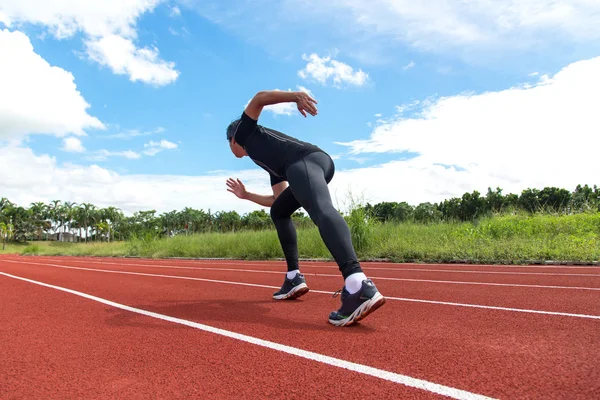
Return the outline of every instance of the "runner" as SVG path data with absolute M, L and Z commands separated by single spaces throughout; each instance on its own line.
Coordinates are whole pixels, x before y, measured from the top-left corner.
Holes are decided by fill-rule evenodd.
M 317 115 L 316 101 L 305 92 L 261 91 L 254 96 L 240 117 L 227 127 L 227 139 L 234 155 L 239 158 L 247 156 L 269 173 L 273 195 L 261 195 L 248 192 L 241 180 L 229 178 L 227 182 L 228 191 L 241 198 L 269 208 L 287 264 L 288 271 L 281 289 L 273 294 L 273 298 L 278 300 L 298 298 L 309 291 L 305 278 L 299 268 L 296 230 L 290 216 L 302 206 L 318 228 L 322 239 L 338 265 L 344 281 L 344 287 L 335 294 L 341 293 L 341 308 L 329 314 L 329 322 L 336 326 L 347 326 L 359 321 L 384 304 L 385 300 L 372 281 L 366 277 L 355 254 L 348 225 L 332 203 L 328 185 L 334 175 L 335 167 L 332 159 L 325 151 L 312 144 L 258 124 L 259 116 L 265 106 L 287 102 L 295 102 L 298 110 L 304 117 Z

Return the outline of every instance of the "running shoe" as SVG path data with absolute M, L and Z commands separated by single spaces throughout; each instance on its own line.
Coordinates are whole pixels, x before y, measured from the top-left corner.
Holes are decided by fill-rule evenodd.
M 288 279 L 286 274 L 282 287 L 278 291 L 273 294 L 273 299 L 278 300 L 289 300 L 298 298 L 307 293 L 309 289 L 306 283 L 304 275 L 297 273 L 293 279 Z
M 336 326 L 347 326 L 360 321 L 384 304 L 386 300 L 379 292 L 372 280 L 368 279 L 362 282 L 361 288 L 358 292 L 351 294 L 347 291 L 345 287 L 334 294 L 334 298 L 341 293 L 341 309 L 331 312 L 329 318 L 329 322 Z

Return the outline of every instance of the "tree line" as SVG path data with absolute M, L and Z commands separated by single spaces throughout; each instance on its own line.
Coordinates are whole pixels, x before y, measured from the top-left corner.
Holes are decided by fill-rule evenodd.
M 152 236 L 163 236 L 167 237 L 178 234 L 192 234 L 210 232 L 230 232 L 247 229 L 256 230 L 269 229 L 271 224 L 270 215 L 262 209 L 241 215 L 235 211 L 215 212 L 200 210 L 187 207 L 182 210 L 175 210 L 158 214 L 156 210 L 139 211 L 127 217 L 118 207 L 101 208 L 89 203 L 62 202 L 61 200 L 54 200 L 47 204 L 43 202 L 32 203 L 27 207 L 20 206 L 3 197 L 0 201 L 0 235 L 5 241 L 12 239 L 16 241 L 41 240 L 75 241 L 80 242 L 126 240 L 133 237 Z M 292 216 L 297 227 L 304 227 L 311 220 L 300 211 Z
M 150 235 L 155 237 L 212 232 L 233 232 L 241 230 L 261 230 L 273 228 L 270 216 L 264 209 L 241 215 L 235 211 L 224 211 L 214 212 L 187 208 L 157 214 L 156 210 L 139 211 L 128 217 L 117 207 L 100 208 L 90 203 L 78 203 L 55 200 L 47 204 L 43 202 L 32 203 L 27 207 L 16 205 L 3 196 L 0 200 L 0 236 L 4 241 L 12 239 L 17 241 L 40 240 L 82 241 L 106 241 L 121 240 Z M 520 210 L 532 213 L 541 211 L 545 212 L 574 213 L 590 211 L 600 212 L 600 190 L 597 186 L 579 185 L 573 191 L 552 187 L 541 189 L 525 189 L 520 195 L 512 194 L 504 195 L 499 187 L 493 191 L 490 187 L 484 196 L 477 191 L 436 203 L 423 203 L 413 206 L 405 202 L 383 202 L 373 205 L 368 203 L 360 208 L 369 216 L 381 222 L 410 222 L 424 223 L 444 221 L 472 221 L 491 214 Z M 313 226 L 308 216 L 299 211 L 292 216 L 296 227 Z
M 367 203 L 363 208 L 368 215 L 382 222 L 390 221 L 403 222 L 409 221 L 422 223 L 446 221 L 472 221 L 498 213 L 520 211 L 531 213 L 539 212 L 554 213 L 600 212 L 600 190 L 597 186 L 577 185 L 574 191 L 553 187 L 547 187 L 541 190 L 528 188 L 519 195 L 515 194 L 504 195 L 500 187 L 493 191 L 490 187 L 484 196 L 477 191 L 466 193 L 461 197 L 450 198 L 439 203 L 422 203 L 416 206 L 412 206 L 405 202 L 384 202 L 373 205 Z

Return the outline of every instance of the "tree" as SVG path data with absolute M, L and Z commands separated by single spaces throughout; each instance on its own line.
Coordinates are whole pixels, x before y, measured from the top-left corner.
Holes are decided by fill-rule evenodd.
M 264 209 L 253 211 L 247 214 L 241 219 L 241 223 L 243 227 L 252 230 L 261 230 L 266 229 L 271 226 L 271 218 L 269 213 L 268 215 Z
M 523 190 L 518 200 L 519 207 L 531 213 L 532 213 L 538 210 L 540 205 L 538 197 L 539 190 L 535 189 L 527 189 Z
M 485 199 L 487 204 L 487 209 L 493 212 L 501 212 L 504 207 L 504 197 L 502 194 L 502 188 L 497 188 L 493 192 L 489 186 Z
M 56 234 L 61 225 L 63 219 L 62 212 L 61 200 L 53 200 L 48 208 L 50 221 L 51 221 L 51 226 L 54 234 Z
M 41 202 L 36 202 L 30 204 L 31 215 L 33 219 L 33 223 L 36 229 L 37 239 L 41 241 L 42 233 L 52 225 L 47 220 L 49 216 L 48 211 L 48 207 L 45 203 Z
M 103 210 L 103 216 L 108 226 L 108 230 L 107 233 L 108 237 L 108 241 L 110 242 L 112 233 L 114 229 L 115 224 L 123 217 L 121 210 L 113 206 L 109 206 Z
M 393 211 L 393 220 L 400 222 L 410 221 L 414 216 L 415 208 L 410 205 L 406 202 L 399 202 Z
M 585 186 L 578 185 L 572 194 L 571 201 L 571 207 L 572 211 L 579 212 L 591 211 L 592 210 L 596 211 L 600 211 L 600 195 L 599 188 L 595 185 L 591 187 L 586 184 Z
M 427 202 L 419 204 L 415 209 L 414 217 L 417 222 L 426 223 L 437 222 L 442 219 L 442 214 L 434 204 Z
M 538 193 L 538 199 L 540 203 L 542 208 L 551 211 L 558 212 L 566 210 L 569 206 L 571 202 L 571 193 L 567 190 L 554 187 L 546 187 Z
M 71 235 L 72 234 L 72 230 L 73 220 L 75 219 L 76 215 L 77 209 L 75 208 L 76 204 L 75 202 L 65 202 L 63 206 L 64 227 L 63 232 L 65 232 L 68 225 L 68 231 Z
M 472 194 L 468 193 L 464 194 L 461 200 L 459 211 L 459 215 L 462 221 L 469 221 L 474 220 L 479 217 L 484 215 L 487 211 L 487 207 L 485 199 L 481 197 L 479 191 L 474 191 Z
M 7 240 L 11 240 L 13 236 L 13 232 L 14 228 L 12 224 L 3 222 L 4 221 L 0 221 L 0 237 L 1 235 L 3 241 L 3 245 L 2 249 L 5 250 Z
M 386 222 L 394 219 L 394 212 L 399 203 L 393 202 L 382 202 L 373 206 L 372 210 L 369 214 L 373 216 L 376 219 L 381 222 Z M 364 210 L 368 212 L 370 210 Z
M 452 198 L 448 200 L 444 200 L 438 207 L 438 210 L 442 213 L 444 220 L 461 220 L 461 198 Z
M 95 205 L 88 203 L 83 203 L 80 207 L 79 216 L 82 220 L 85 233 L 85 240 L 86 244 L 90 235 L 89 230 L 90 223 L 92 220 L 93 215 L 96 209 Z
M 0 221 L 3 222 L 8 223 L 9 219 L 8 218 L 8 214 L 9 210 L 13 208 L 14 204 L 4 197 L 3 196 L 0 200 Z
M 12 237 L 16 240 L 21 242 L 27 240 L 27 237 L 31 235 L 35 230 L 32 223 L 31 212 L 23 207 L 14 205 L 14 206 L 5 208 L 4 213 L 6 219 L 4 221 L 7 226 L 12 225 Z
M 241 218 L 239 214 L 235 211 L 230 211 L 226 212 L 220 212 L 216 214 L 215 222 L 219 227 L 221 232 L 231 231 L 234 232 L 241 224 Z

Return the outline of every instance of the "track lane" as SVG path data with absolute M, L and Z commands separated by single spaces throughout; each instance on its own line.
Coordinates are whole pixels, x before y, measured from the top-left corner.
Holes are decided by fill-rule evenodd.
M 397 268 L 393 267 L 385 268 L 370 266 L 383 264 L 371 263 L 363 268 L 369 276 L 383 276 L 397 278 L 428 280 L 444 280 L 462 282 L 486 282 L 504 284 L 514 284 L 585 287 L 600 288 L 600 268 L 593 268 L 599 273 L 592 273 L 563 270 L 541 271 L 535 268 L 525 271 L 514 271 L 510 269 L 499 271 L 495 267 L 487 270 L 466 270 L 466 266 L 459 265 L 455 266 L 448 265 L 442 266 L 438 269 L 430 267 L 422 268 L 414 268 L 410 266 Z M 193 261 L 168 259 L 162 260 L 140 259 L 123 259 L 84 257 L 43 257 L 50 261 L 71 260 L 75 262 L 94 264 L 114 264 L 127 265 L 142 264 L 171 265 L 191 268 L 196 267 L 213 267 L 237 269 L 250 269 L 269 270 L 281 272 L 286 270 L 285 264 L 273 261 L 260 262 L 250 261 L 246 262 L 240 261 L 227 262 L 221 261 Z M 301 264 L 302 271 L 307 274 L 339 274 L 337 266 L 331 263 L 317 263 L 309 262 Z M 25 259 L 28 257 L 20 257 L 19 259 Z
M 514 273 L 526 272 L 537 273 L 575 273 L 600 275 L 600 265 L 593 266 L 559 265 L 512 265 L 490 264 L 448 264 L 373 262 L 361 262 L 362 267 L 374 270 L 407 270 L 416 269 L 427 270 L 431 269 L 458 270 L 482 271 Z M 285 262 L 280 260 L 237 260 L 215 259 L 187 259 L 173 258 L 159 259 L 134 257 L 128 258 L 112 257 L 90 256 L 17 256 L 24 258 L 28 257 L 56 259 L 67 258 L 75 258 L 90 261 L 100 261 L 123 260 L 129 262 L 162 262 L 166 260 L 184 264 L 198 264 L 202 263 L 232 265 L 238 264 L 268 266 L 276 268 L 285 267 Z M 336 264 L 331 261 L 301 261 L 301 265 L 307 267 L 318 267 L 337 268 Z
M 340 303 L 325 296 L 307 296 L 300 301 L 280 303 L 269 300 L 272 289 L 265 289 L 182 281 L 175 282 L 159 278 L 115 275 L 108 277 L 103 273 L 50 270 L 35 266 L 13 265 L 14 270 L 55 281 L 69 284 L 79 290 L 109 295 L 114 298 L 169 314 L 316 351 L 326 352 L 355 361 L 413 376 L 495 397 L 519 397 L 543 394 L 562 396 L 597 393 L 598 371 L 590 368 L 600 355 L 594 341 L 598 335 L 598 322 L 490 312 L 483 310 L 445 308 L 433 305 L 389 303 L 359 326 L 340 332 L 326 323 L 326 314 Z M 505 382 L 516 382 L 516 387 L 507 387 Z M 10 268 L 4 263 L 2 270 Z M 295 321 L 289 321 L 293 313 Z
M 378 279 L 376 275 L 370 275 L 384 296 L 456 303 L 462 303 L 488 306 L 592 315 L 600 315 L 600 290 L 576 290 L 520 287 L 460 285 L 430 282 L 395 281 Z M 102 264 L 98 262 L 91 264 L 86 261 L 66 259 L 62 261 L 54 259 L 56 264 L 47 263 L 53 265 L 77 266 L 83 268 L 138 272 L 143 273 L 212 279 L 261 284 L 278 287 L 282 284 L 283 272 L 277 271 L 253 272 L 207 267 L 205 271 L 198 266 L 187 267 L 165 265 L 154 263 L 145 264 L 127 263 L 123 266 L 116 262 Z M 306 276 L 309 287 L 313 290 L 335 292 L 342 284 L 340 274 L 314 275 L 309 272 Z
M 0 330 L 3 334 L 3 355 L 0 359 L 0 397 L 4 399 L 31 398 L 57 399 L 72 398 L 186 398 L 236 398 L 316 398 L 320 397 L 385 398 L 433 399 L 442 397 L 428 392 L 315 362 L 217 335 L 121 310 L 51 289 L 0 276 L 0 317 L 3 321 Z

